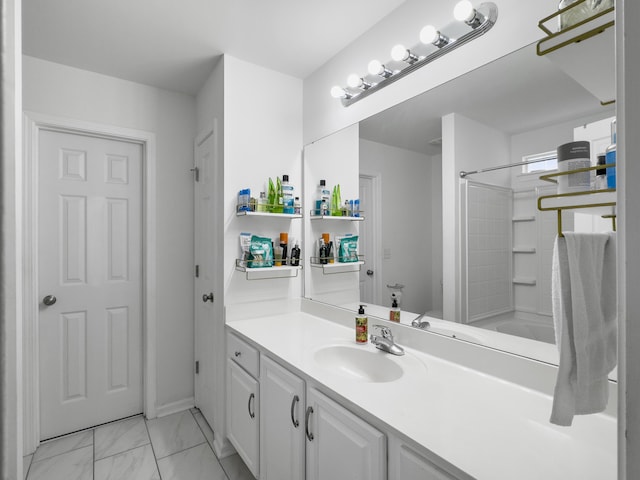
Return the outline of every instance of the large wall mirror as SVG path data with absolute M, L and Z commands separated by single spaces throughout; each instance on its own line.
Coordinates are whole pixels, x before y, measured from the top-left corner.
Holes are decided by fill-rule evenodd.
M 328 184 L 337 177 L 348 193 L 343 198 L 359 197 L 365 221 L 341 224 L 306 221 L 305 238 L 307 257 L 315 255 L 315 242 L 322 232 L 358 234 L 365 263 L 360 270 L 328 275 L 317 269 L 305 273 L 305 297 L 357 311 L 358 302 L 368 305 L 367 314 L 388 320 L 393 294 L 400 297 L 401 323 L 408 324 L 421 313 L 430 324 L 430 331 L 551 362 L 557 358 L 551 314 L 551 253 L 556 232 L 555 213 L 537 211 L 536 197 L 556 187 L 539 179 L 539 168 L 554 168 L 552 163 L 522 165 L 523 159 L 554 151 L 559 145 L 578 139 L 591 139 L 593 157 L 609 142 L 609 124 L 616 111 L 613 105 L 603 106 L 600 101 L 545 58 L 537 56 L 533 44 L 305 147 L 305 203 L 313 205 L 317 180 L 328 172 Z M 507 163 L 518 166 L 460 177 L 459 170 L 472 171 Z M 564 226 L 592 223 L 592 219 L 568 215 Z

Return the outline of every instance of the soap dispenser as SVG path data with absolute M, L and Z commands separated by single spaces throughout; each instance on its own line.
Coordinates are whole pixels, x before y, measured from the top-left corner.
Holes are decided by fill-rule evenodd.
M 390 311 L 390 313 L 389 320 L 395 322 L 400 322 L 400 313 L 401 313 L 400 309 L 398 305 L 397 299 L 393 295 L 392 302 L 392 307 Z
M 358 312 L 358 314 L 355 318 L 355 339 L 357 344 L 364 344 L 368 343 L 368 319 L 366 315 L 364 309 L 365 305 L 360 305 Z

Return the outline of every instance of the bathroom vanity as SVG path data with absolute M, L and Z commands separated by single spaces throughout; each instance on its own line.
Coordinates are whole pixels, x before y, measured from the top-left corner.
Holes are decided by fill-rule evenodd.
M 616 475 L 616 420 L 613 411 L 595 415 L 576 417 L 570 429 L 549 424 L 555 367 L 432 333 L 411 331 L 411 327 L 370 319 L 370 326 L 381 322 L 392 329 L 397 342 L 405 348 L 406 355 L 394 356 L 376 349 L 373 345 L 355 345 L 352 313 L 345 310 L 302 299 L 301 303 L 292 302 L 284 311 L 263 303 L 227 307 L 227 398 L 229 439 L 257 479 L 331 479 L 340 478 L 393 480 L 542 479 L 614 479 Z

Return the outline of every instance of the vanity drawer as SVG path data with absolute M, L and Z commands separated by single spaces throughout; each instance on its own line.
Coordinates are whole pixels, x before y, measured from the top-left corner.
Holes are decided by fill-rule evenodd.
M 228 357 L 237 363 L 256 379 L 259 377 L 259 352 L 247 343 L 231 333 L 227 333 L 227 353 Z

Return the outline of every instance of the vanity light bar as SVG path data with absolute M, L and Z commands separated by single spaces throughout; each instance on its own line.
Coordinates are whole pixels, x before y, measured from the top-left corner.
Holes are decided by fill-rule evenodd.
M 427 43 L 437 47 L 435 51 L 423 57 L 400 45 L 396 45 L 392 51 L 392 61 L 403 61 L 406 66 L 400 70 L 392 70 L 376 60 L 369 63 L 368 74 L 376 77 L 376 81 L 368 81 L 365 76 L 361 77 L 357 74 L 350 75 L 346 87 L 334 86 L 331 90 L 332 97 L 340 99 L 343 106 L 348 106 L 368 96 L 378 90 L 394 82 L 440 57 L 482 35 L 491 29 L 496 22 L 498 14 L 497 6 L 492 2 L 483 3 L 475 10 L 469 0 L 462 0 L 454 7 L 454 15 L 457 20 L 465 23 L 472 29 L 455 40 L 448 37 L 430 25 L 422 29 L 420 37 L 422 43 Z

